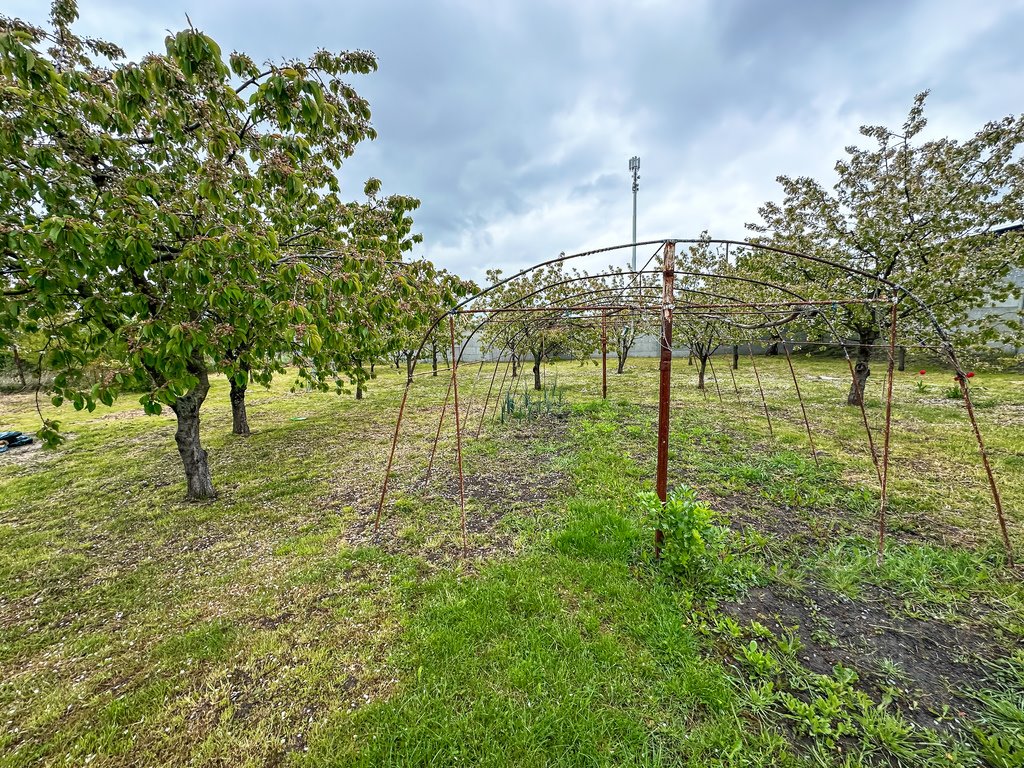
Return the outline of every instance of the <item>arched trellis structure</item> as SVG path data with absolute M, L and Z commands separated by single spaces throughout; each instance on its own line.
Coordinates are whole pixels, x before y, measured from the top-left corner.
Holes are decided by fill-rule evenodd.
M 454 413 L 463 548 L 466 552 L 466 516 L 462 447 L 464 435 L 463 416 L 459 403 L 458 369 L 469 342 L 486 326 L 509 316 L 517 318 L 522 332 L 542 325 L 601 329 L 602 397 L 607 395 L 607 319 L 657 315 L 661 322 L 657 442 L 656 491 L 663 504 L 667 498 L 667 484 L 673 321 L 682 315 L 719 323 L 745 338 L 770 435 L 773 426 L 752 351 L 754 335 L 767 334 L 783 346 L 814 461 L 819 459 L 784 330 L 792 322 L 811 316 L 824 322 L 843 353 L 855 388 L 868 449 L 879 481 L 878 555 L 884 557 L 888 500 L 895 351 L 897 343 L 897 311 L 900 301 L 912 301 L 928 320 L 940 343 L 926 347 L 943 354 L 952 365 L 986 475 L 1007 560 L 1013 564 L 1013 553 L 999 491 L 974 410 L 965 372 L 949 336 L 927 304 L 901 284 L 822 257 L 760 243 L 702 238 L 650 240 L 559 256 L 515 273 L 456 304 L 431 322 L 415 355 L 417 361 L 430 336 L 447 321 L 451 356 L 448 387 L 433 443 L 427 474 L 428 481 L 450 399 Z M 765 251 L 801 262 L 823 266 L 857 280 L 870 289 L 859 297 L 840 296 L 814 301 L 788 287 L 742 274 L 709 272 L 676 268 L 677 245 L 730 247 Z M 888 307 L 887 372 L 885 383 L 885 415 L 881 451 L 877 448 L 864 403 L 864 393 L 845 339 L 824 309 L 851 305 Z M 635 272 L 627 272 L 630 281 L 618 287 L 596 282 L 620 273 L 573 274 L 563 280 L 542 285 L 504 305 L 495 305 L 491 296 L 504 285 L 551 266 L 626 249 L 656 246 L 648 261 Z M 399 407 L 374 522 L 375 533 L 379 526 L 405 409 L 416 374 L 408 378 Z M 746 301 L 721 287 L 719 283 L 755 286 L 778 297 L 768 300 Z M 458 349 L 456 343 L 455 318 L 460 315 L 480 318 Z M 475 434 L 480 434 L 503 355 L 498 354 Z M 661 301 L 652 300 L 652 286 L 644 286 L 644 276 L 661 276 Z M 578 283 L 581 290 L 562 294 L 557 302 L 542 301 L 546 293 Z M 505 386 L 510 358 L 494 399 L 495 409 Z M 675 285 L 677 276 L 695 279 L 700 287 Z M 658 556 L 664 535 L 657 529 L 654 545 Z M 712 373 L 719 399 L 723 397 L 712 365 Z M 660 256 L 661 268 L 648 268 Z

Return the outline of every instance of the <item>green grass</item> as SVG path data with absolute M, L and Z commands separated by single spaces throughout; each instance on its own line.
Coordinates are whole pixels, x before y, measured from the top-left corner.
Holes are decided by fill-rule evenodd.
M 889 553 L 878 567 L 874 539 L 879 494 L 858 410 L 843 407 L 845 362 L 796 358 L 821 465 L 813 460 L 784 359 L 758 359 L 775 433 L 770 437 L 747 360 L 736 373 L 738 397 L 723 361 L 716 366 L 723 395 L 695 390 L 693 369 L 675 361 L 670 483 L 695 486 L 734 532 L 715 578 L 695 584 L 670 577 L 651 560 L 652 527 L 635 496 L 654 487 L 656 363 L 639 359 L 610 381 L 609 401 L 600 402 L 600 370 L 574 363 L 556 364 L 560 411 L 527 419 L 485 419 L 480 439 L 474 439 L 490 369 L 466 365 L 459 382 L 470 434 L 465 447 L 469 559 L 462 559 L 453 431 L 445 427 L 428 487 L 423 482 L 446 380 L 426 377 L 413 388 L 380 532 L 371 525 L 402 381 L 385 369 L 365 400 L 287 390 L 287 382 L 250 393 L 251 438 L 231 437 L 226 381 L 216 379 L 201 425 L 220 498 L 208 504 L 186 505 L 169 416 L 145 417 L 130 398 L 92 414 L 60 409 L 69 442 L 53 452 L 25 451 L 0 458 L 5 513 L 0 522 L 0 765 L 96 765 L 827 765 L 997 761 L 1014 754 L 1022 682 L 1012 662 L 998 660 L 1024 636 L 1024 602 L 1018 574 L 1006 567 L 976 449 L 961 406 L 939 391 L 919 391 L 910 372 L 896 378 Z M 977 706 L 951 730 L 923 729 L 904 717 L 913 697 L 888 699 L 845 675 L 817 676 L 800 660 L 797 637 L 728 618 L 726 610 L 750 587 L 799 596 L 825 589 L 912 621 L 939 622 L 994 639 L 986 651 L 993 675 L 972 692 Z M 1022 541 L 1024 379 L 986 372 L 972 380 L 1014 540 Z M 37 421 L 31 397 L 7 395 L 0 400 L 2 427 L 30 431 Z M 880 443 L 881 382 L 872 378 L 868 412 Z M 877 666 L 896 678 L 899 664 L 879 657 Z

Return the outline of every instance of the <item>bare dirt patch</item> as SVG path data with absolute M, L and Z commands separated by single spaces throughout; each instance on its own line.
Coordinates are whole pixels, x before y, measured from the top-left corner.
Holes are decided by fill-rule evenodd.
M 841 510 L 831 509 L 816 509 L 810 510 L 782 509 L 768 501 L 741 494 L 733 494 L 729 496 L 713 499 L 712 504 L 724 513 L 733 529 L 742 532 L 749 527 L 782 541 L 800 544 L 811 544 L 833 539 L 837 534 L 854 532 L 870 536 L 872 530 L 862 521 L 858 521 Z
M 804 667 L 818 674 L 830 674 L 837 664 L 856 670 L 860 678 L 857 685 L 877 700 L 886 692 L 899 692 L 896 702 L 907 717 L 922 726 L 945 731 L 975 714 L 977 703 L 963 692 L 983 689 L 988 675 L 987 664 L 1003 655 L 988 633 L 967 627 L 956 627 L 942 622 L 898 616 L 886 610 L 881 591 L 870 601 L 858 601 L 813 585 L 793 596 L 773 587 L 753 589 L 738 602 L 723 606 L 725 612 L 740 623 L 758 621 L 777 634 L 793 631 L 804 645 L 797 655 Z M 948 711 L 947 719 L 939 716 Z
M 536 516 L 551 502 L 567 493 L 570 485 L 568 475 L 552 467 L 552 462 L 565 445 L 568 429 L 566 417 L 551 416 L 531 422 L 517 422 L 503 427 L 500 433 L 483 439 L 499 441 L 495 451 L 476 452 L 465 461 L 462 488 L 466 502 L 467 555 L 472 559 L 511 555 L 515 550 L 514 536 L 502 528 L 502 522 L 512 514 Z M 358 515 L 344 538 L 350 544 L 379 546 L 386 550 L 422 554 L 430 563 L 462 557 L 460 501 L 460 480 L 453 457 L 447 455 L 450 445 L 439 449 L 429 483 L 424 478 L 392 484 L 376 531 L 376 508 L 380 491 L 347 496 Z

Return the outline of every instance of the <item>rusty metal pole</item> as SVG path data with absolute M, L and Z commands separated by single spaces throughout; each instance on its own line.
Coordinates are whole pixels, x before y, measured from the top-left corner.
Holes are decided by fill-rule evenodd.
M 431 477 L 432 469 L 441 431 L 445 416 L 449 399 L 451 395 L 452 383 L 450 378 L 446 393 L 437 429 L 433 443 L 427 470 L 424 482 L 424 486 L 428 485 Z
M 894 297 L 892 302 L 887 366 L 885 419 L 880 497 L 878 543 L 878 551 L 877 555 L 878 565 L 882 565 L 884 558 L 884 552 L 888 495 L 888 480 L 890 457 L 890 445 L 894 371 L 897 322 L 897 303 Z
M 602 332 L 601 341 L 602 363 L 602 398 L 607 399 L 607 332 L 606 323 L 607 313 L 602 311 Z
M 713 363 L 712 358 L 713 355 L 709 355 L 708 359 L 708 363 L 712 378 L 715 385 L 717 394 L 719 398 L 721 404 L 724 404 L 724 400 L 721 391 Z
M 407 402 L 412 381 L 407 379 L 400 405 L 385 471 L 382 483 L 381 494 L 376 512 L 374 524 L 374 534 L 378 533 L 383 506 L 385 502 L 392 465 L 397 445 L 400 429 L 402 423 L 405 407 Z
M 733 385 L 737 403 L 741 403 L 741 399 L 736 378 L 733 371 L 736 366 L 730 366 L 729 370 Z M 736 350 L 738 350 L 738 345 L 733 345 Z M 738 351 L 736 352 L 737 356 L 738 356 Z
M 763 408 L 765 414 L 770 438 L 774 438 L 774 435 L 771 420 L 763 389 L 752 351 L 752 342 L 748 342 L 748 351 Z
M 495 417 L 499 406 L 501 402 L 502 395 L 509 370 L 513 362 L 514 355 L 510 355 L 509 359 L 506 363 L 506 367 L 503 373 L 502 381 L 500 381 L 498 391 L 492 407 L 491 417 L 492 421 Z M 478 430 L 478 436 L 484 420 L 482 418 Z M 510 391 L 513 385 L 510 383 Z
M 462 449 L 461 420 L 459 405 L 457 371 L 458 363 L 455 352 L 455 339 L 454 316 L 449 314 L 450 335 L 452 355 L 451 378 L 453 394 L 453 407 L 455 419 L 457 455 L 459 476 L 460 506 L 460 515 L 463 551 L 463 557 L 467 556 L 468 552 L 466 524 L 464 480 Z
M 879 455 L 874 443 L 873 437 L 866 411 L 866 407 L 864 401 L 864 393 L 861 389 L 854 366 L 845 342 L 841 342 L 840 345 L 844 354 L 852 378 L 853 386 L 857 394 L 862 421 L 865 431 L 870 454 L 873 462 L 880 485 L 882 481 L 881 468 Z
M 495 363 L 495 367 L 488 387 L 477 431 L 475 436 L 478 438 L 481 431 L 483 422 L 486 415 L 494 382 L 496 377 L 497 372 L 500 366 L 501 353 L 500 353 Z M 468 421 L 468 414 L 467 416 L 467 423 Z
M 1014 554 L 1009 536 L 1001 499 L 987 452 L 972 404 L 966 375 L 962 370 L 950 345 L 947 351 L 957 371 L 956 376 L 977 443 L 989 484 L 997 514 L 997 518 L 1000 529 L 1008 563 L 1012 568 L 1014 565 Z
M 479 367 L 470 392 L 469 399 L 466 405 L 466 410 L 463 415 L 463 419 L 468 425 L 470 422 L 470 416 L 475 398 L 476 390 L 478 385 L 485 361 L 483 358 L 481 358 Z
M 667 502 L 667 478 L 669 437 L 672 351 L 672 329 L 674 302 L 674 269 L 675 241 L 667 241 L 664 247 L 663 260 L 662 330 L 661 339 L 659 392 L 659 408 L 656 483 L 656 492 L 663 505 Z M 659 526 L 655 532 L 655 558 L 660 559 L 664 538 L 663 530 Z
M 812 457 L 814 459 L 816 466 L 820 468 L 820 464 L 809 421 L 799 385 L 798 378 L 795 372 L 789 348 L 785 339 L 780 334 L 778 338 L 782 345 L 793 380 L 808 438 Z

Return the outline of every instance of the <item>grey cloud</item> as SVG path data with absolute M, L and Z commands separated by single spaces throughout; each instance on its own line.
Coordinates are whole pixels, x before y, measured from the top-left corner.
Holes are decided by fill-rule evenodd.
M 83 32 L 100 36 L 110 34 L 136 54 L 162 45 L 163 30 L 181 28 L 186 14 L 225 47 L 242 49 L 259 59 L 308 54 L 316 48 L 370 48 L 380 57 L 380 71 L 353 83 L 371 102 L 379 140 L 360 146 L 341 174 L 353 197 L 369 175 L 382 178 L 385 190 L 415 195 L 424 201 L 416 222 L 425 237 L 424 253 L 471 278 L 481 279 L 484 263 L 522 263 L 522 259 L 628 239 L 630 199 L 627 158 L 642 155 L 640 236 L 692 235 L 707 227 L 739 236 L 761 202 L 776 195 L 774 179 L 780 172 L 826 176 L 845 145 L 858 142 L 858 124 L 900 122 L 916 90 L 933 88 L 929 111 L 937 130 L 972 130 L 985 121 L 1020 109 L 1019 94 L 1024 92 L 1024 56 L 1015 37 L 1024 19 L 1021 4 L 943 1 L 830 3 L 805 0 L 769 4 L 759 0 L 621 3 L 471 2 L 268 2 L 171 0 L 158 6 L 139 0 L 80 0 Z M 8 13 L 39 19 L 39 1 L 13 1 Z

